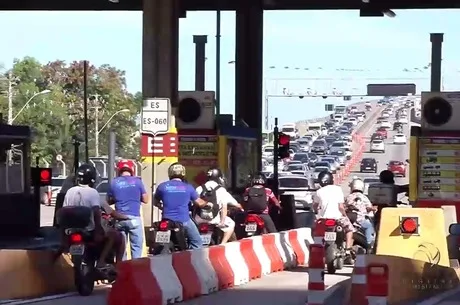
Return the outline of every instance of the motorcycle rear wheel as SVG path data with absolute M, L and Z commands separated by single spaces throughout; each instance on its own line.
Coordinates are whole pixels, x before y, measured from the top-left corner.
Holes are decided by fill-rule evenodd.
M 335 274 L 337 270 L 336 263 L 337 262 L 335 262 L 338 251 L 337 245 L 335 243 L 331 243 L 326 249 L 326 253 L 325 257 L 326 263 L 327 272 L 330 274 Z
M 74 270 L 74 284 L 79 295 L 83 296 L 87 296 L 91 295 L 94 290 L 95 284 L 92 267 L 89 265 L 84 265 L 81 258 L 73 258 Z

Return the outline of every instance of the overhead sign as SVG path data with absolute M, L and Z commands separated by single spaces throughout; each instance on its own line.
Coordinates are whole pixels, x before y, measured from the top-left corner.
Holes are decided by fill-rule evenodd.
M 334 111 L 334 104 L 325 104 L 325 111 L 331 112 L 329 111 Z
M 145 134 L 149 134 L 153 136 L 161 134 L 167 133 L 170 127 L 170 117 L 171 113 L 170 104 L 170 99 L 166 98 L 149 98 L 144 101 L 144 105 L 142 109 L 141 116 L 141 132 Z
M 415 95 L 416 93 L 416 85 L 412 83 L 408 84 L 367 84 L 367 95 L 370 96 L 406 96 L 410 94 Z

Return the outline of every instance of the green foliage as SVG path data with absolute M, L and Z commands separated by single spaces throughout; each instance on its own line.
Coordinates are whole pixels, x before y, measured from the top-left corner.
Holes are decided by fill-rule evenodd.
M 13 117 L 18 115 L 13 124 L 30 125 L 34 130 L 34 141 L 32 147 L 32 161 L 36 156 L 51 163 L 55 160 L 56 155 L 61 154 L 66 162 L 71 165 L 73 157 L 73 149 L 71 137 L 76 135 L 83 139 L 84 135 L 83 88 L 83 61 L 75 61 L 68 64 L 60 59 L 43 65 L 32 57 L 14 60 L 14 66 L 10 71 L 6 71 L 0 67 L 0 111 L 6 119 L 8 102 L 7 93 L 9 78 L 9 72 L 13 74 Z M 138 92 L 134 95 L 129 93 L 126 88 L 125 72 L 108 65 L 97 66 L 90 65 L 88 69 L 89 145 L 90 156 L 95 156 L 95 147 L 96 119 L 99 127 L 99 155 L 107 155 L 108 139 L 108 133 L 111 128 L 117 133 L 118 155 L 127 158 L 137 158 L 139 154 L 139 139 L 133 136 L 137 132 L 136 120 L 142 104 L 142 97 Z M 45 90 L 51 90 L 45 94 L 36 94 Z M 25 106 L 24 110 L 18 114 L 19 110 Z M 129 111 L 117 112 L 125 108 Z

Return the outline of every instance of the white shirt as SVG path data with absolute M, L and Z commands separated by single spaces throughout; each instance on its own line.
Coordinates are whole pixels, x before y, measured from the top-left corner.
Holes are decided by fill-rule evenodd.
M 64 198 L 63 207 L 74 206 L 85 206 L 90 208 L 95 207 L 101 207 L 99 194 L 96 189 L 92 188 L 88 186 L 74 186 L 68 190 Z M 87 228 L 89 231 L 94 230 L 95 225 L 93 216 L 91 217 L 90 224 Z
M 226 205 L 236 206 L 239 204 L 238 203 L 233 197 L 224 187 L 220 187 L 216 192 L 217 205 L 219 206 L 219 211 L 223 209 L 222 208 L 228 206 Z M 213 189 L 217 187 L 218 183 L 214 181 L 209 181 L 204 184 L 204 186 L 208 189 Z M 216 217 L 212 219 L 211 223 L 216 224 L 220 223 L 220 213 L 218 213 Z M 203 190 L 202 186 L 200 186 L 196 188 L 196 192 L 200 195 L 203 191 Z
M 315 195 L 313 197 L 313 202 L 318 204 L 318 218 L 326 219 L 339 219 L 343 216 L 339 209 L 339 205 L 344 202 L 345 197 L 343 191 L 341 187 L 336 185 L 327 185 L 317 190 Z

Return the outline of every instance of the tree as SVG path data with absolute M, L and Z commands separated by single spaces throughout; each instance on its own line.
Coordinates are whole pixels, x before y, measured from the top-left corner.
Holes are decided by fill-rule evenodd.
M 35 96 L 17 118 L 14 123 L 28 125 L 34 127 L 35 139 L 32 146 L 33 158 L 37 156 L 51 163 L 55 160 L 56 155 L 61 154 L 70 166 L 73 156 L 73 149 L 71 137 L 75 135 L 83 137 L 84 124 L 83 97 L 83 61 L 76 61 L 66 64 L 63 60 L 58 60 L 42 65 L 35 59 L 31 57 L 27 57 L 15 61 L 12 69 L 13 75 L 19 80 L 14 87 L 14 98 L 13 102 L 15 115 L 35 94 L 44 90 L 50 90 L 50 93 Z M 99 151 L 106 156 L 108 144 L 108 133 L 111 128 L 117 132 L 118 154 L 126 158 L 137 157 L 139 149 L 139 143 L 132 141 L 132 135 L 137 131 L 136 120 L 139 109 L 139 95 L 130 94 L 127 90 L 126 85 L 125 72 L 109 65 L 95 66 L 91 64 L 88 68 L 88 106 L 89 138 L 90 156 L 94 156 L 95 147 L 96 119 L 99 124 L 99 129 L 116 113 L 123 108 L 129 110 L 121 112 L 115 116 L 99 134 Z M 6 114 L 4 105 L 5 93 L 0 96 L 0 111 Z

